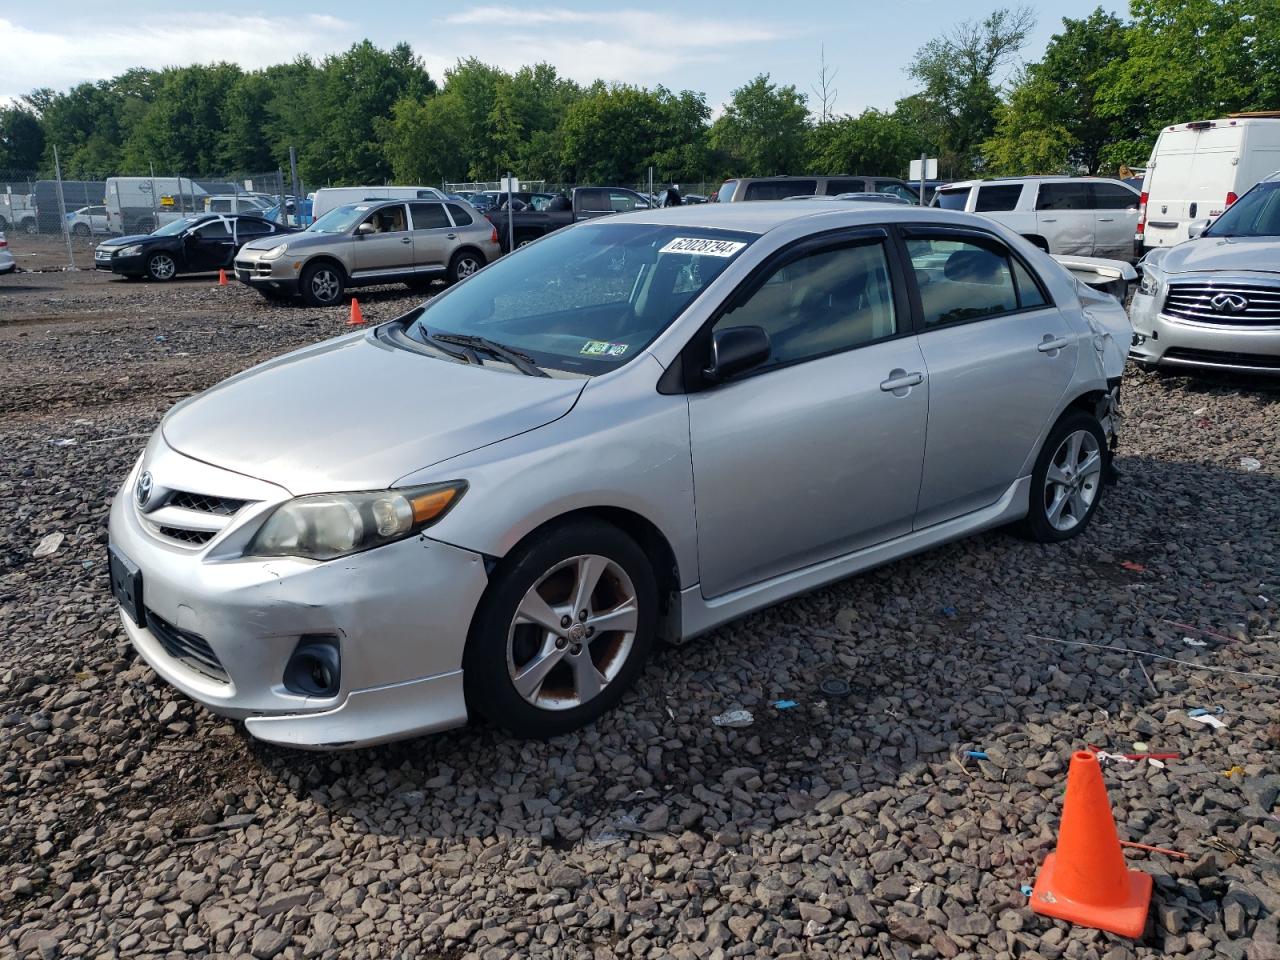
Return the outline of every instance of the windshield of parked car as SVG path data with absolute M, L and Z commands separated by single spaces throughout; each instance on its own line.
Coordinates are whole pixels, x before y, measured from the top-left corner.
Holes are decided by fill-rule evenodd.
M 428 302 L 409 332 L 416 339 L 430 344 L 430 336 L 457 334 L 483 337 L 529 356 L 540 367 L 590 374 L 605 373 L 635 356 L 679 315 L 755 238 L 753 234 L 693 227 L 639 223 L 597 222 L 560 231 L 493 263 L 456 288 Z
M 1271 237 L 1280 236 L 1280 181 L 1267 181 L 1258 184 L 1228 208 L 1202 235 L 1217 237 Z
M 327 234 L 338 234 L 347 232 L 372 209 L 372 204 L 349 204 L 334 208 L 315 220 L 313 224 L 308 228 L 307 232 Z
M 152 236 L 174 236 L 179 235 L 198 222 L 197 218 L 192 218 L 188 217 L 172 221 L 152 232 Z

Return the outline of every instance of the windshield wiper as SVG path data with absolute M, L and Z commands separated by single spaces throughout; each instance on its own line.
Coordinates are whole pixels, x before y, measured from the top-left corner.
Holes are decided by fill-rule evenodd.
M 550 376 L 535 364 L 530 356 L 491 340 L 482 336 L 450 333 L 427 334 L 435 341 L 456 344 L 476 350 L 481 350 L 513 366 L 525 375 L 539 377 Z
M 474 350 L 468 345 L 464 345 L 464 349 L 460 350 L 453 349 L 445 344 L 452 343 L 458 343 L 458 341 L 447 339 L 447 335 L 443 337 L 432 334 L 425 326 L 419 323 L 416 328 L 424 341 L 452 358 L 483 367 L 482 362 Z

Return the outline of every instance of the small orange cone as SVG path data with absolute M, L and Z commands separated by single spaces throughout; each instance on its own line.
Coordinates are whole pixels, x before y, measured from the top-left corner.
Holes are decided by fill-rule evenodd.
M 363 325 L 365 322 L 357 299 L 354 296 L 351 301 L 350 312 L 350 316 L 347 325 Z
M 219 269 L 219 286 L 228 286 L 228 281 L 225 269 Z
M 1036 913 L 1132 938 L 1140 937 L 1145 926 L 1153 882 L 1149 875 L 1126 867 L 1098 759 L 1092 752 L 1078 751 L 1072 754 L 1056 852 L 1049 854 L 1034 884 L 1030 905 Z

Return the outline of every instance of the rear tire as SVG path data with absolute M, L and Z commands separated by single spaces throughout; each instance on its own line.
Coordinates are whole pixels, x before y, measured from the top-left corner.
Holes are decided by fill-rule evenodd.
M 91 231 L 88 225 L 81 223 L 77 223 L 72 226 L 72 231 L 73 235 L 83 238 L 91 236 Z
M 452 284 L 471 276 L 485 265 L 483 256 L 471 250 L 463 250 L 454 254 L 450 262 L 448 270 L 448 282 Z
M 1076 536 L 1086 529 L 1101 501 L 1110 457 L 1103 429 L 1096 418 L 1082 411 L 1072 411 L 1063 416 L 1049 433 L 1033 468 L 1028 513 L 1018 528 L 1021 535 L 1036 542 L 1045 543 L 1061 542 Z
M 299 290 L 305 302 L 312 307 L 328 307 L 336 305 L 342 297 L 345 285 L 343 273 L 335 264 L 328 262 L 310 264 L 303 271 L 300 279 Z
M 597 520 L 578 520 L 547 530 L 514 551 L 500 563 L 474 617 L 463 658 L 465 694 L 471 708 L 517 737 L 544 739 L 580 728 L 613 707 L 640 676 L 657 632 L 658 592 L 652 567 L 642 548 L 618 528 Z
M 28 234 L 33 235 L 38 233 L 38 226 L 37 221 L 33 218 L 27 218 L 21 221 L 20 225 L 24 232 Z

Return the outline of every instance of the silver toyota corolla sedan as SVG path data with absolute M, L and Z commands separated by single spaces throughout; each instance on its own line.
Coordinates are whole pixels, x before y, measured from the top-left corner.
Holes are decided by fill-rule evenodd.
M 1109 478 L 1115 401 L 1131 328 L 1115 298 L 1092 291 L 1018 236 L 987 219 L 939 210 L 815 201 L 683 206 L 600 219 L 561 230 L 499 261 L 397 320 L 289 354 L 247 371 L 171 409 L 124 483 L 110 516 L 111 583 L 131 642 L 160 676 L 217 713 L 241 719 L 257 738 L 304 747 L 358 746 L 458 726 L 476 712 L 520 736 L 546 737 L 584 725 L 614 704 L 636 680 L 655 641 L 687 639 L 772 602 L 976 531 L 1016 522 L 1036 541 L 1063 541 L 1087 527 Z

